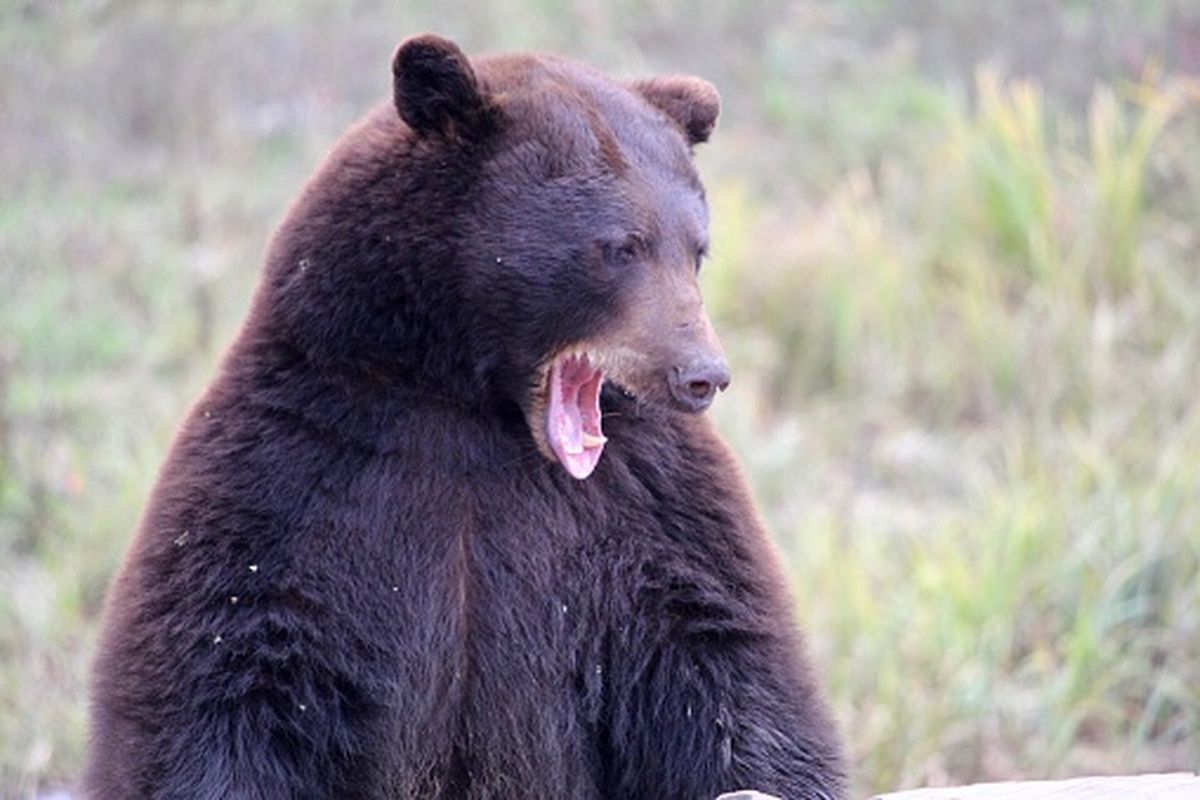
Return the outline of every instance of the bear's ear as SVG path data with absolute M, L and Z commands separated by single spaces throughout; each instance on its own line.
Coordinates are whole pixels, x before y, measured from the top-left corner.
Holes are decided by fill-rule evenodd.
M 690 146 L 706 142 L 714 129 L 720 109 L 720 98 L 717 89 L 709 82 L 699 78 L 687 76 L 672 76 L 637 80 L 631 87 L 653 105 L 665 113 L 683 129 Z
M 494 109 L 484 96 L 469 61 L 455 43 L 430 33 L 407 39 L 398 48 L 392 61 L 394 103 L 401 119 L 419 136 L 431 136 L 478 138 L 493 121 Z

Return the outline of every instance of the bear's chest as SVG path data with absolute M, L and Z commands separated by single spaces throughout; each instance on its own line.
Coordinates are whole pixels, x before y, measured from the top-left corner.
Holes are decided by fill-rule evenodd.
M 542 773 L 557 775 L 550 794 L 563 791 L 564 775 L 589 781 L 620 639 L 636 613 L 635 581 L 640 555 L 629 534 L 650 534 L 623 529 L 630 517 L 593 492 L 573 495 L 555 483 L 484 481 L 485 489 L 468 479 L 433 502 L 426 491 L 404 509 L 394 509 L 385 525 L 402 533 L 372 559 L 397 577 L 379 596 L 388 606 L 382 618 L 391 620 L 389 670 L 394 678 L 389 715 L 395 737 L 408 749 L 418 748 L 435 768 L 452 772 L 458 762 L 471 763 L 470 772 L 520 776 L 536 785 Z M 566 796 L 588 797 L 588 787 L 578 784 Z
M 474 681 L 483 691 L 505 693 L 533 684 L 576 682 L 594 650 L 606 640 L 616 606 L 628 599 L 622 585 L 640 557 L 638 544 L 626 538 L 629 518 L 622 504 L 596 490 L 571 492 L 584 487 L 526 480 L 503 486 L 497 483 L 475 494 L 455 542 L 454 584 L 449 587 L 461 622 L 460 643 L 470 659 L 477 659 L 488 668 L 473 670 Z

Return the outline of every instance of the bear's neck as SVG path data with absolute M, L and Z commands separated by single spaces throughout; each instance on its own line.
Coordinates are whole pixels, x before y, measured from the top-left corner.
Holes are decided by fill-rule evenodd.
M 357 389 L 364 386 L 437 398 L 469 408 L 492 402 L 494 393 L 478 332 L 478 324 L 465 301 L 451 210 L 439 204 L 409 202 L 414 193 L 402 174 L 385 174 L 345 163 L 345 158 L 329 163 L 307 187 L 276 234 L 269 251 L 264 276 L 245 328 L 249 342 L 293 366 L 299 358 L 323 381 Z M 381 192 L 394 199 L 389 215 L 369 214 L 370 194 Z M 374 175 L 374 181 L 360 186 L 362 175 Z
M 523 414 L 515 402 L 507 401 L 489 389 L 472 389 L 470 380 L 433 379 L 423 373 L 376 369 L 371 362 L 359 361 L 333 363 L 315 360 L 290 338 L 271 335 L 270 329 L 247 324 L 226 358 L 219 383 L 221 393 L 237 399 L 238 404 L 293 416 L 318 430 L 371 450 L 388 450 L 392 439 L 413 415 L 427 410 L 466 416 L 508 435 L 527 435 Z

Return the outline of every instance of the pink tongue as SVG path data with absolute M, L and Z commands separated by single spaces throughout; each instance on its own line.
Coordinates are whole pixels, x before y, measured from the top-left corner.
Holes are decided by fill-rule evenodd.
M 547 418 L 547 436 L 552 449 L 569 474 L 580 480 L 587 478 L 598 463 L 604 444 L 600 423 L 599 396 L 604 373 L 592 367 L 585 356 L 571 356 L 554 361 L 550 376 L 550 403 Z

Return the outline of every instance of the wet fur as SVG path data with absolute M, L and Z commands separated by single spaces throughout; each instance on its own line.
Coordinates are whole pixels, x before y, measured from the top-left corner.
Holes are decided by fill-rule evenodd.
M 101 798 L 703 798 L 746 786 L 790 798 L 841 796 L 843 781 L 838 740 L 803 655 L 780 570 L 733 459 L 702 417 L 684 416 L 606 388 L 601 399 L 608 445 L 593 477 L 578 482 L 539 452 L 526 420 L 529 383 L 551 352 L 604 331 L 637 283 L 592 261 L 594 231 L 621 215 L 604 180 L 590 177 L 541 200 L 522 196 L 613 145 L 565 153 L 552 137 L 532 160 L 502 151 L 524 134 L 484 104 L 418 135 L 384 105 L 348 134 L 287 216 L 272 245 L 253 309 L 220 371 L 180 429 L 109 599 L 97 657 L 86 796 Z M 675 122 L 608 92 L 626 91 L 571 62 L 517 56 L 475 66 L 484 87 L 534 86 L 520 99 L 525 115 L 551 116 L 562 95 L 531 80 L 571 84 L 604 119 L 647 131 L 646 151 L 687 150 Z M 531 213 L 548 215 L 521 238 L 502 238 Z M 505 131 L 471 138 L 459 130 L 475 123 Z M 585 131 L 565 130 L 563 142 L 592 142 Z M 419 90 L 402 100 L 423 107 Z M 651 212 L 673 195 L 652 198 Z

